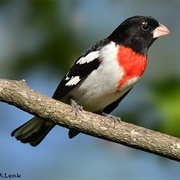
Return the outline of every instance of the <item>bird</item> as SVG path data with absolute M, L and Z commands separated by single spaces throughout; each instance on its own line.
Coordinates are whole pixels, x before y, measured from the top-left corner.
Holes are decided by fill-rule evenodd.
M 122 100 L 129 92 L 137 82 L 145 70 L 147 64 L 148 50 L 156 39 L 162 36 L 168 35 L 170 32 L 167 27 L 162 24 L 152 17 L 150 16 L 144 16 L 136 15 L 125 20 L 106 38 L 99 41 L 81 54 L 64 76 L 54 93 L 52 98 L 72 105 L 74 102 L 77 107 L 82 106 L 84 110 L 99 114 L 110 114 L 119 104 Z M 11 135 L 23 143 L 28 143 L 32 146 L 37 146 L 42 141 L 52 128 L 57 124 L 52 121 L 49 121 L 36 116 L 27 122 L 13 131 Z M 80 132 L 75 129 L 69 129 L 69 136 L 70 139 L 76 136 Z

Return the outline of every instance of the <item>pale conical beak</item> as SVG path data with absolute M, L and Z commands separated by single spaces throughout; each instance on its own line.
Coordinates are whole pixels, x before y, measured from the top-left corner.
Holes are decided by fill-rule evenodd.
M 163 36 L 168 35 L 170 32 L 167 27 L 166 28 L 163 24 L 159 23 L 159 27 L 156 28 L 153 32 L 153 38 L 157 38 Z

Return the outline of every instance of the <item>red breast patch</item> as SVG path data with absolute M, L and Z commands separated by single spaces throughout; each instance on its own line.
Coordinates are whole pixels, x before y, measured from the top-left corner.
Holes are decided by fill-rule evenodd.
M 143 73 L 146 67 L 147 61 L 147 56 L 145 56 L 132 50 L 133 49 L 129 48 L 123 46 L 119 46 L 118 52 L 117 55 L 118 62 L 121 68 L 123 69 L 124 73 L 124 74 L 121 80 L 119 81 L 117 89 L 120 90 L 120 88 L 130 80 L 136 77 L 140 77 Z

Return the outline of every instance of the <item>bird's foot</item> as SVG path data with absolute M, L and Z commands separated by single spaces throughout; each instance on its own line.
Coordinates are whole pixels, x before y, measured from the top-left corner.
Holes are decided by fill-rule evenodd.
M 114 122 L 114 127 L 112 128 L 115 128 L 116 123 L 119 122 L 120 123 L 121 122 L 121 118 L 119 117 L 113 116 L 115 115 L 108 114 L 104 112 L 101 114 L 108 118 L 112 119 Z
M 75 115 L 78 115 L 79 110 L 82 111 L 83 110 L 83 106 L 78 105 L 73 99 L 70 99 L 71 102 L 72 112 L 75 112 Z

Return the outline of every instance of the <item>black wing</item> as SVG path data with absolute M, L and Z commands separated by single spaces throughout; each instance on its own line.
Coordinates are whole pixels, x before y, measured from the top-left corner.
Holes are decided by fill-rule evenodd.
M 58 86 L 52 98 L 59 100 L 65 96 L 68 93 L 83 80 L 94 70 L 98 68 L 101 62 L 101 59 L 97 56 L 93 59 L 89 59 L 92 58 L 87 56 L 90 54 L 90 53 L 99 51 L 102 47 L 110 42 L 110 40 L 109 39 L 105 39 L 101 41 L 100 41 L 93 46 L 88 49 L 81 55 L 70 69 L 66 74 Z M 78 61 L 82 58 L 84 58 L 83 63 L 81 63 Z

